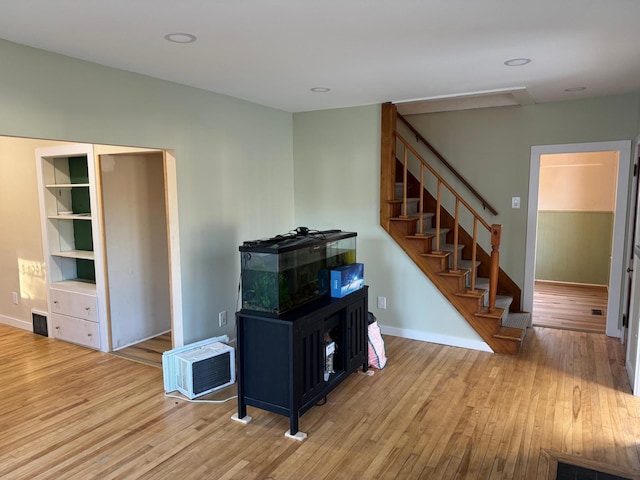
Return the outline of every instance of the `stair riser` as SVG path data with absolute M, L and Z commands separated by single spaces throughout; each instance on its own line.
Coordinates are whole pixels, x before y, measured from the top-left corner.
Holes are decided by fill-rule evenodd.
M 483 303 L 481 298 L 464 297 L 460 297 L 460 299 L 468 308 L 473 309 L 480 310 L 483 306 L 482 302 Z
M 394 237 L 397 236 L 403 237 L 410 236 L 415 234 L 415 226 L 414 222 L 410 221 L 400 221 L 393 219 L 390 222 L 390 232 Z
M 446 258 L 430 256 L 422 256 L 421 261 L 435 272 L 442 272 L 446 271 L 447 260 Z
M 411 238 L 406 240 L 415 245 L 416 251 L 420 253 L 427 253 L 431 252 L 432 248 L 432 238 L 426 238 L 422 239 L 418 238 Z
M 465 276 L 460 277 L 454 276 L 453 277 L 449 276 L 444 276 L 444 275 L 439 278 L 441 278 L 443 283 L 448 286 L 450 291 L 455 294 L 456 293 L 461 292 L 465 290 Z

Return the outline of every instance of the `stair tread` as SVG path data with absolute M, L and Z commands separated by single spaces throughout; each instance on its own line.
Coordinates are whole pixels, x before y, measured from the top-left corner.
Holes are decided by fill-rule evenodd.
M 513 313 L 511 311 L 503 321 L 502 324 L 505 327 L 510 327 L 517 328 L 525 330 L 527 328 L 532 326 L 532 317 L 531 313 L 527 312 L 519 312 Z
M 470 260 L 466 260 L 462 259 L 464 260 L 458 260 L 458 267 L 460 268 L 464 268 L 471 269 L 472 263 L 472 261 Z M 476 267 L 478 267 L 481 263 L 480 261 L 476 261 Z
M 520 342 L 522 341 L 526 332 L 525 330 L 518 328 L 509 327 L 501 326 L 498 330 L 493 336 L 498 338 Z
M 425 229 L 425 233 L 434 234 L 435 236 L 436 232 L 436 228 L 427 228 L 429 229 Z M 450 229 L 446 228 L 441 228 L 440 231 L 440 235 L 443 235 L 448 233 Z
M 501 308 L 508 310 L 510 306 L 513 301 L 513 297 L 509 296 L 496 296 L 496 307 Z
M 386 201 L 391 204 L 400 204 L 404 202 L 404 200 L 402 199 L 394 199 Z M 415 201 L 419 202 L 419 198 L 408 197 L 407 200 L 407 202 L 415 202 Z
M 425 257 L 442 258 L 446 258 L 451 254 L 448 252 L 430 252 L 426 253 L 422 253 L 419 255 Z M 440 273 L 444 273 L 446 272 L 442 272 Z
M 456 277 L 463 277 L 467 275 L 469 271 L 465 270 L 460 270 L 456 271 L 446 271 L 440 272 L 437 274 L 443 276 Z
M 474 291 L 467 290 L 463 292 L 456 293 L 457 296 L 475 298 L 480 298 L 484 296 L 486 292 L 485 290 L 481 290 L 477 289 Z
M 491 312 L 489 310 L 486 306 L 474 314 L 475 316 L 494 319 L 501 320 L 504 315 L 505 311 L 505 310 L 498 308 Z
M 425 240 L 430 240 L 434 237 L 433 235 L 425 234 L 419 235 L 421 234 L 416 234 L 414 235 L 406 235 L 405 237 L 406 239 Z
M 441 250 L 453 252 L 454 250 L 454 244 L 444 243 L 446 244 L 441 245 Z M 458 248 L 459 251 L 464 249 L 466 245 L 460 244 L 459 243 Z

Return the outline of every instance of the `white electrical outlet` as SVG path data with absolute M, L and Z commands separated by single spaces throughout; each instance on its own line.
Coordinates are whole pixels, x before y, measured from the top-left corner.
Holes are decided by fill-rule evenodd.
M 515 209 L 519 209 L 520 207 L 520 197 L 512 197 L 512 208 Z
M 13 304 L 18 305 L 19 301 L 18 293 L 16 292 L 12 292 L 12 300 Z
M 377 299 L 377 305 L 379 309 L 385 309 L 387 308 L 386 301 L 386 297 L 378 296 Z
M 223 311 L 219 313 L 219 326 L 222 327 L 226 325 L 227 323 L 227 311 Z

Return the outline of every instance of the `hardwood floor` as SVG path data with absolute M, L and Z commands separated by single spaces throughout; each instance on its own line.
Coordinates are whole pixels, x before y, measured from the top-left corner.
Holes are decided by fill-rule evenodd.
M 550 459 L 547 452 L 559 452 L 565 457 L 617 467 L 631 478 L 640 478 L 640 399 L 630 394 L 620 342 L 604 335 L 535 327 L 529 333 L 519 356 L 499 355 L 385 336 L 388 366 L 371 377 L 353 374 L 328 396 L 326 405 L 314 407 L 301 417 L 300 426 L 309 436 L 303 443 L 283 437 L 289 423 L 285 417 L 248 407 L 253 421 L 245 426 L 229 420 L 238 407 L 235 401 L 221 404 L 198 404 L 165 397 L 160 369 L 0 325 L 0 479 L 314 479 L 548 479 Z M 234 392 L 231 387 L 215 395 L 223 398 Z
M 155 366 L 162 367 L 162 353 L 172 348 L 172 340 L 171 333 L 169 332 L 164 334 L 128 347 L 119 350 L 111 353 L 121 357 Z
M 532 316 L 533 325 L 545 327 L 599 333 L 605 333 L 608 295 L 607 288 L 603 286 L 597 286 L 535 281 L 534 298 Z M 592 309 L 601 311 L 602 315 L 594 315 Z

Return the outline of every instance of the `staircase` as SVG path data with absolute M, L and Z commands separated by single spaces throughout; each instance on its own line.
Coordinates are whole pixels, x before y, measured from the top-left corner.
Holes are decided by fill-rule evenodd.
M 492 349 L 495 353 L 518 354 L 531 320 L 530 313 L 520 312 L 520 289 L 499 267 L 500 225 L 489 225 L 473 209 L 396 130 L 397 113 L 394 104 L 383 104 L 382 116 L 381 211 L 380 223 L 390 235 Z M 487 229 L 486 234 L 490 236 L 491 255 L 479 245 L 478 225 Z M 470 235 L 460 224 L 460 206 L 473 218 Z M 442 206 L 443 189 L 454 199 L 453 215 Z M 409 163 L 419 165 L 417 175 L 411 174 Z M 435 192 L 427 191 L 426 184 L 435 185 Z M 424 176 L 431 176 L 430 183 Z

